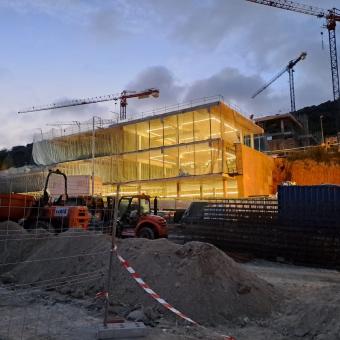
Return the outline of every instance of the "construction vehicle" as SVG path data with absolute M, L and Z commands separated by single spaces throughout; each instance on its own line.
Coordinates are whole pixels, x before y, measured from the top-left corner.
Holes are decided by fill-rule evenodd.
M 17 194 L 13 193 L 11 194 L 0 194 L 0 222 L 9 220 L 12 221 L 17 222 L 23 218 L 27 217 L 33 204 L 34 204 L 35 200 L 34 196 L 30 195 L 22 194 Z
M 47 176 L 42 196 L 36 199 L 32 196 L 28 195 L 14 194 L 1 195 L 1 201 L 0 220 L 12 220 L 21 224 L 24 228 L 28 229 L 43 228 L 55 233 L 59 233 L 68 230 L 69 228 L 88 229 L 89 217 L 89 213 L 84 200 L 80 198 L 70 198 L 67 193 L 67 179 L 66 175 L 58 170 L 50 170 Z M 48 185 L 51 174 L 64 176 L 64 194 L 59 196 L 56 200 L 52 200 L 48 192 Z
M 139 237 L 151 239 L 162 238 L 167 237 L 168 233 L 166 220 L 162 217 L 157 215 L 158 211 L 157 204 L 157 198 L 154 199 L 153 213 L 151 207 L 151 201 L 150 196 L 142 194 L 141 195 L 123 196 L 119 199 L 118 211 L 117 232 L 117 237 Z M 106 198 L 108 202 L 104 202 L 103 198 L 99 197 L 85 197 L 89 211 L 92 216 L 90 224 L 90 229 L 101 230 L 105 232 L 110 232 L 112 226 L 114 206 L 115 202 L 114 197 L 110 196 Z
M 157 197 L 154 201 L 154 214 L 151 214 L 151 207 L 150 196 L 142 194 L 143 195 L 124 196 L 120 198 L 118 207 L 119 215 L 118 213 L 117 235 L 123 237 L 139 237 L 151 239 L 167 237 L 167 226 L 166 221 L 163 217 L 157 216 Z

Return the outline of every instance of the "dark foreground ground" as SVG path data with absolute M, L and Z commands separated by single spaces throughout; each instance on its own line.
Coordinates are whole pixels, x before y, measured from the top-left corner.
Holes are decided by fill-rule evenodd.
M 212 328 L 194 327 L 186 325 L 181 321 L 158 316 L 150 325 L 147 340 L 206 339 L 223 339 L 217 334 L 225 334 L 232 335 L 238 340 L 252 340 L 256 339 L 281 340 L 285 339 L 340 340 L 340 273 L 336 271 L 293 266 L 263 261 L 253 261 L 242 266 L 280 289 L 285 297 L 279 309 L 268 318 L 261 320 L 252 320 L 245 318 L 231 324 Z M 83 299 L 77 299 L 51 291 L 49 292 L 29 288 L 14 292 L 7 289 L 4 284 L 0 288 L 0 340 L 32 339 L 47 339 L 51 340 L 72 339 L 81 339 L 88 340 L 95 339 L 98 326 L 102 321 L 102 302 L 87 298 Z

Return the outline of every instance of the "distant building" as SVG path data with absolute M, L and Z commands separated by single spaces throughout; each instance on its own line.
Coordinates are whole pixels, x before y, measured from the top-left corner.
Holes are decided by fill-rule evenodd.
M 255 149 L 262 151 L 272 151 L 296 148 L 315 144 L 315 142 L 312 135 L 308 134 L 308 127 L 304 126 L 295 116 L 290 113 L 283 114 L 278 114 L 255 118 L 255 123 L 263 128 L 265 134 L 255 137 Z

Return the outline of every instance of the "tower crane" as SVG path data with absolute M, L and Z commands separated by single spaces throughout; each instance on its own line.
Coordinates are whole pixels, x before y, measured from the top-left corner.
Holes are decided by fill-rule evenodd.
M 325 27 L 328 29 L 329 37 L 330 58 L 331 64 L 332 81 L 333 89 L 333 94 L 334 100 L 340 99 L 340 94 L 339 75 L 337 54 L 336 37 L 336 23 L 340 21 L 340 10 L 335 8 L 327 10 L 317 7 L 299 3 L 293 1 L 285 0 L 245 0 L 247 1 L 260 4 L 296 12 L 308 15 L 316 16 L 318 18 L 322 18 L 326 19 L 326 23 Z
M 34 106 L 30 108 L 18 111 L 19 114 L 24 113 L 55 109 L 83 105 L 96 103 L 110 101 L 116 101 L 120 100 L 120 120 L 126 119 L 126 108 L 128 104 L 127 99 L 131 98 L 135 98 L 142 99 L 150 97 L 159 98 L 159 90 L 155 88 L 150 88 L 140 91 L 131 91 L 123 90 L 120 94 L 112 95 L 114 94 L 82 99 L 78 99 L 60 103 L 40 106 Z
M 291 112 L 296 112 L 295 99 L 294 77 L 294 66 L 300 61 L 305 59 L 307 55 L 307 53 L 306 52 L 302 52 L 299 57 L 295 59 L 290 61 L 286 67 L 282 70 L 265 85 L 256 92 L 252 97 L 253 99 L 267 88 L 274 82 L 279 78 L 286 72 L 288 72 L 289 76 L 290 92 L 291 108 Z

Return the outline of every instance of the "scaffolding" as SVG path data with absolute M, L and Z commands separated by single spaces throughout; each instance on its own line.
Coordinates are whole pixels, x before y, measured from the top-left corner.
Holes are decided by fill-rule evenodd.
M 108 194 L 115 191 L 116 184 L 120 183 L 125 193 L 139 193 L 143 192 L 163 197 L 239 197 L 237 176 L 242 174 L 242 169 L 237 168 L 238 163 L 234 144 L 243 144 L 253 147 L 254 134 L 262 133 L 262 129 L 234 109 L 223 102 L 219 96 L 197 101 L 165 108 L 139 115 L 132 120 L 105 125 L 100 119 L 77 124 L 68 128 L 53 129 L 47 133 L 37 134 L 34 139 L 33 150 L 33 160 L 40 166 L 57 167 L 68 175 L 93 175 L 99 177 L 103 185 L 97 194 Z

